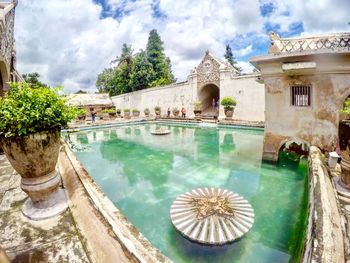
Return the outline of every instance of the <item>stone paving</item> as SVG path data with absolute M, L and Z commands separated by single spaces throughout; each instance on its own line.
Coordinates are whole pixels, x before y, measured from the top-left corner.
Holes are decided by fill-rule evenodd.
M 20 187 L 20 177 L 13 169 L 4 155 L 0 155 L 0 245 L 6 252 L 12 262 L 90 262 L 89 258 L 84 248 L 84 240 L 80 235 L 76 228 L 74 220 L 69 209 L 63 214 L 54 218 L 40 221 L 32 221 L 23 216 L 21 210 L 21 206 L 27 197 Z

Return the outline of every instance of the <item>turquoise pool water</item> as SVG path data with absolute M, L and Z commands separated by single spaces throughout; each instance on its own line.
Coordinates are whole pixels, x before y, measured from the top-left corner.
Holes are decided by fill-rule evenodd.
M 193 127 L 161 124 L 141 124 L 83 131 L 69 135 L 72 141 L 88 148 L 87 152 L 76 152 L 77 157 L 97 183 L 114 203 L 124 214 L 144 235 L 154 245 L 175 262 L 287 262 L 292 262 L 297 258 L 304 229 L 305 213 L 307 165 L 304 161 L 295 166 L 283 164 L 275 165 L 262 163 L 263 132 L 259 130 Z M 172 201 L 179 195 L 196 187 L 222 187 L 238 193 L 247 199 L 254 208 L 256 217 L 252 229 L 241 239 L 231 244 L 220 247 L 202 246 L 188 241 L 175 231 L 170 220 L 169 212 Z M 172 130 L 170 135 L 156 136 L 149 133 L 157 126 L 165 126 Z

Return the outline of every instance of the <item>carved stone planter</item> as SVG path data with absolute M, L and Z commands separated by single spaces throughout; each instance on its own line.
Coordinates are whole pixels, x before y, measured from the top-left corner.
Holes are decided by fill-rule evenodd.
M 124 118 L 126 119 L 130 119 L 130 112 L 124 112 Z
M 233 114 L 234 112 L 234 108 L 231 110 L 225 110 L 225 113 L 226 119 L 232 119 Z
M 348 146 L 345 152 L 344 150 L 342 153 L 341 168 L 342 173 L 341 174 L 341 185 L 345 188 L 349 189 L 350 191 L 350 151 Z
M 68 206 L 65 194 L 63 189 L 59 187 L 60 177 L 56 169 L 56 165 L 58 157 L 60 145 L 60 131 L 49 131 L 45 132 L 37 133 L 22 137 L 2 138 L 1 143 L 6 156 L 13 167 L 21 175 L 21 187 L 23 191 L 27 193 L 29 197 L 22 206 L 22 211 L 25 216 L 34 220 L 39 220 L 49 218 L 64 212 Z

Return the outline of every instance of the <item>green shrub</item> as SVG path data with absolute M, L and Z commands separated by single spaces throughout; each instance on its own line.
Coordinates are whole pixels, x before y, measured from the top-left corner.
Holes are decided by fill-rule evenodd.
M 122 111 L 124 111 L 124 113 L 129 113 L 130 111 L 130 109 L 126 108 Z
M 78 109 L 67 104 L 67 99 L 57 94 L 61 88 L 49 88 L 36 85 L 31 87 L 28 83 L 9 83 L 9 91 L 7 91 L 4 97 L 0 97 L 0 137 L 7 137 L 24 136 L 26 135 L 49 130 L 59 130 L 63 127 L 67 127 L 68 122 L 76 118 L 81 111 Z
M 350 119 L 350 98 L 348 99 L 344 102 L 343 107 L 340 111 L 346 115 L 348 119 L 349 117 Z
M 156 111 L 161 111 L 161 107 L 159 106 L 157 106 L 153 109 Z
M 232 110 L 237 104 L 236 100 L 234 98 L 230 97 L 226 97 L 221 100 L 221 104 L 224 108 L 226 110 Z
M 202 106 L 202 103 L 200 101 L 196 101 L 194 104 L 194 109 L 197 110 L 201 110 Z
M 139 110 L 135 108 L 135 109 L 132 110 L 133 113 L 139 113 L 140 111 Z
M 111 113 L 115 113 L 118 111 L 115 109 L 105 109 L 100 112 L 105 113 L 109 113 L 107 114 Z
M 85 116 L 87 114 L 87 110 L 84 108 L 77 108 L 77 116 Z

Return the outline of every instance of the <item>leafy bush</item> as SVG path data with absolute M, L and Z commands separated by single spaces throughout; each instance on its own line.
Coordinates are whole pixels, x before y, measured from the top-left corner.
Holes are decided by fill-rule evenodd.
M 236 100 L 234 98 L 228 97 L 226 97 L 221 100 L 221 104 L 224 108 L 226 110 L 232 110 L 237 104 Z
M 129 113 L 130 111 L 130 109 L 126 108 L 122 111 L 124 111 L 124 113 Z
M 194 104 L 194 109 L 197 110 L 201 110 L 202 106 L 202 103 L 200 101 L 196 101 Z
M 348 119 L 349 117 L 350 119 L 350 98 L 348 99 L 344 102 L 343 107 L 340 111 L 346 115 Z
M 135 109 L 132 110 L 133 113 L 139 113 L 140 111 L 139 110 L 135 108 Z
M 161 111 L 161 107 L 159 106 L 157 106 L 153 109 L 156 111 Z
M 76 109 L 77 113 L 77 116 L 85 116 L 87 114 L 87 110 L 84 108 L 78 108 Z
M 67 127 L 68 122 L 76 118 L 81 111 L 67 104 L 67 99 L 58 95 L 59 87 L 53 89 L 36 85 L 31 87 L 28 83 L 9 83 L 9 90 L 4 97 L 0 97 L 0 136 L 5 137 L 26 136 L 26 135 L 49 130 L 59 130 L 63 127 Z
M 107 114 L 111 113 L 115 113 L 118 111 L 114 109 L 106 109 L 101 111 L 103 113 L 109 113 Z

